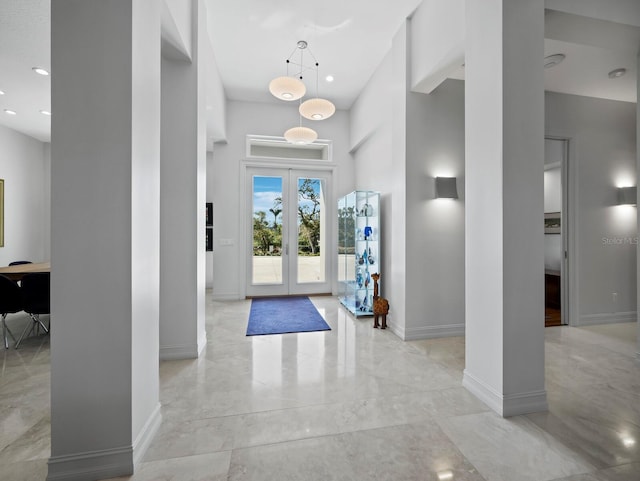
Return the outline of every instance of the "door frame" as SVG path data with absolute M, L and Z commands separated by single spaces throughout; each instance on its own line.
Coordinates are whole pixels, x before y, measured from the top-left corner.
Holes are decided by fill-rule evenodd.
M 240 276 L 243 280 L 240 284 L 240 298 L 247 298 L 247 285 L 249 277 L 248 253 L 252 246 L 249 241 L 249 234 L 252 227 L 251 220 L 244 219 L 249 208 L 248 203 L 248 171 L 252 168 L 277 169 L 287 169 L 303 171 L 313 171 L 328 172 L 329 180 L 326 190 L 326 207 L 327 211 L 326 222 L 326 244 L 327 264 L 326 271 L 327 283 L 330 287 L 330 291 L 333 291 L 335 268 L 335 262 L 337 258 L 335 242 L 331 242 L 335 236 L 337 222 L 336 218 L 335 207 L 337 200 L 335 196 L 336 164 L 330 161 L 314 161 L 295 159 L 280 159 L 276 160 L 270 159 L 249 159 L 245 158 L 239 164 L 240 173 L 239 206 L 239 257 Z
M 577 196 L 577 162 L 575 162 L 575 142 L 572 136 L 564 135 L 545 134 L 545 139 L 563 141 L 565 146 L 561 169 L 562 209 L 563 215 L 561 230 L 563 257 L 561 265 L 561 313 L 562 325 L 578 326 L 577 312 L 578 298 L 578 265 L 577 260 L 578 256 L 576 240 L 576 221 L 578 213 Z

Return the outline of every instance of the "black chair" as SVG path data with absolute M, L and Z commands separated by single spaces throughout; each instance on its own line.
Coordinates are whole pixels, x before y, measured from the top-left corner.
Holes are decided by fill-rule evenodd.
M 23 310 L 30 315 L 33 322 L 26 326 L 15 346 L 17 349 L 24 338 L 28 333 L 39 331 L 40 326 L 47 334 L 49 330 L 40 319 L 40 314 L 50 314 L 50 273 L 30 273 L 23 276 L 21 282 L 21 289 L 23 296 Z
M 0 275 L 0 313 L 2 313 L 2 319 L 1 319 L 5 349 L 8 349 L 8 342 L 7 333 L 9 333 L 15 344 L 16 340 L 6 324 L 6 318 L 8 313 L 15 313 L 23 310 L 23 299 L 21 289 L 16 282 L 3 275 Z
M 9 266 L 20 265 L 26 264 L 30 264 L 33 262 L 31 261 L 14 261 L 10 263 L 9 262 Z

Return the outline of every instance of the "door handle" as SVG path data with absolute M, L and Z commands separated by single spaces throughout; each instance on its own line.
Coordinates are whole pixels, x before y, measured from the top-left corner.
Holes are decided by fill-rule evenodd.
M 288 255 L 289 255 L 289 244 L 287 243 L 285 247 L 285 254 Z

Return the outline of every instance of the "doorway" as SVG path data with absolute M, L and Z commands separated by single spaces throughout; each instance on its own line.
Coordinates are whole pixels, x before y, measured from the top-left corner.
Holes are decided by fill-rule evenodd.
M 544 209 L 545 305 L 545 327 L 569 324 L 568 287 L 568 227 L 569 223 L 568 188 L 568 164 L 569 140 L 565 138 L 545 137 L 544 185 Z
M 329 249 L 331 217 L 328 204 L 331 173 L 326 171 L 284 168 L 249 167 L 246 174 L 247 209 L 246 213 L 247 223 L 247 297 L 323 294 L 331 292 Z

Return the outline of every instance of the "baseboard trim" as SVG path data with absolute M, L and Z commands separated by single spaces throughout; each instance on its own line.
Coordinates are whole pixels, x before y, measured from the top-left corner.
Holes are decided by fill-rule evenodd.
M 89 481 L 119 477 L 133 474 L 134 467 L 132 446 L 88 452 L 79 454 L 49 457 L 47 481 Z
M 575 327 L 586 326 L 617 323 L 634 322 L 637 320 L 637 311 L 630 311 L 626 312 L 581 315 L 578 319 Z
M 474 395 L 496 412 L 502 416 L 503 414 L 502 395 L 486 384 L 473 376 L 465 369 L 463 372 L 463 378 L 462 385 Z
M 161 409 L 161 404 L 157 403 L 156 407 L 148 419 L 133 443 L 133 460 L 134 466 L 137 466 L 146 452 L 154 438 L 162 422 Z
M 200 336 L 199 335 L 197 350 L 197 357 L 200 357 L 207 344 L 207 339 L 206 330 L 203 329 L 203 330 Z
M 159 351 L 159 358 L 161 361 L 172 360 L 193 359 L 197 359 L 199 357 L 199 353 L 200 345 L 194 345 L 188 344 L 190 345 L 166 346 L 160 346 Z
M 538 412 L 543 412 L 548 410 L 546 390 L 506 395 L 503 395 L 494 389 L 472 375 L 465 368 L 463 378 L 463 386 L 497 413 L 503 417 L 507 417 Z
M 539 390 L 541 391 L 536 391 L 507 395 L 503 397 L 503 417 L 508 417 L 539 412 L 543 412 L 548 411 L 547 395 L 546 390 Z
M 455 324 L 432 326 L 423 326 L 415 328 L 408 328 L 404 330 L 404 340 L 408 341 L 413 340 L 431 339 L 436 338 L 461 336 L 465 336 L 465 323 L 460 324 Z

